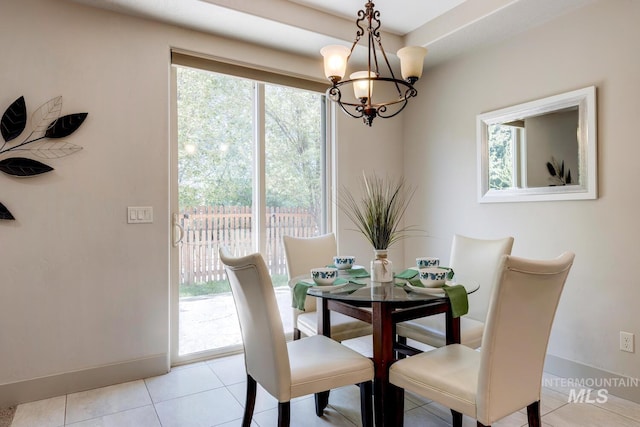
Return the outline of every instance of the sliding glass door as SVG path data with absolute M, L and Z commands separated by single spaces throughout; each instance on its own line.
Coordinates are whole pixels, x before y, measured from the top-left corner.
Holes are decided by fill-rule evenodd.
M 314 236 L 324 232 L 327 214 L 325 120 L 323 96 L 314 92 L 256 81 L 188 67 L 173 66 L 175 140 L 173 150 L 175 154 L 173 192 L 174 243 L 172 251 L 172 318 L 172 360 L 177 363 L 240 350 L 241 340 L 233 299 L 218 255 L 219 246 L 225 246 L 238 256 L 257 251 L 262 253 L 270 269 L 286 332 L 291 332 L 291 310 L 282 235 Z

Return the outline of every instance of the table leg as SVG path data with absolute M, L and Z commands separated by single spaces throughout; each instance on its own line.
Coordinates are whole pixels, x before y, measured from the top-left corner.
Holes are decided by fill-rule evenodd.
M 317 298 L 317 304 L 320 304 L 320 308 L 317 312 L 318 323 L 317 330 L 318 334 L 326 336 L 330 338 L 331 334 L 330 319 L 330 313 L 328 307 L 328 299 L 324 298 Z M 318 417 L 322 416 L 324 410 L 328 404 L 329 400 L 330 391 L 324 391 L 315 394 L 315 399 L 316 413 Z
M 399 393 L 391 391 L 388 374 L 390 365 L 394 362 L 394 352 L 393 348 L 394 340 L 394 326 L 392 320 L 392 311 L 391 304 L 387 304 L 379 302 L 372 302 L 373 351 L 373 359 L 375 367 L 374 388 L 374 409 L 376 426 L 385 427 L 397 425 L 396 402 Z
M 452 344 L 461 343 L 460 319 L 459 317 L 455 318 L 452 315 L 451 308 L 446 313 L 446 345 Z
M 331 338 L 330 313 L 328 307 L 328 299 L 324 298 L 317 298 L 317 302 L 320 306 L 320 308 L 317 312 L 317 321 L 318 319 L 317 331 L 319 335 L 323 335 Z

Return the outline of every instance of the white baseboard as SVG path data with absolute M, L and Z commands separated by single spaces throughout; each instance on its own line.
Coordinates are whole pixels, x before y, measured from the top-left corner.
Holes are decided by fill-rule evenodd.
M 545 361 L 544 371 L 559 377 L 585 382 L 588 387 L 589 382 L 595 386 L 587 388 L 599 389 L 600 388 L 607 389 L 607 393 L 633 402 L 640 403 L 640 387 L 636 386 L 640 380 L 623 376 L 590 366 L 551 355 L 547 355 Z
M 59 374 L 19 382 L 0 384 L 0 407 L 7 407 L 19 404 L 106 386 L 145 378 L 163 374 L 169 371 L 168 354 L 159 354 L 144 358 L 115 364 Z

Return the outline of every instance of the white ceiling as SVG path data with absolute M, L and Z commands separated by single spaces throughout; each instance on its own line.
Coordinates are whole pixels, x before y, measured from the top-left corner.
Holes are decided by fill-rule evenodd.
M 400 35 L 404 35 L 416 29 L 424 24 L 454 8 L 467 0 L 392 0 L 375 0 L 375 9 L 381 12 L 382 29 Z M 365 0 L 290 0 L 290 1 L 350 20 L 355 21 L 358 10 L 364 9 Z
M 155 20 L 311 57 L 320 57 L 319 51 L 322 46 L 335 43 L 349 45 L 353 42 L 356 30 L 355 22 L 357 11 L 364 8 L 365 0 L 70 0 L 91 6 Z M 380 13 L 383 46 L 389 55 L 406 45 L 420 45 L 430 49 L 424 64 L 427 68 L 461 53 L 488 43 L 493 43 L 543 23 L 596 0 L 375 0 L 375 7 Z

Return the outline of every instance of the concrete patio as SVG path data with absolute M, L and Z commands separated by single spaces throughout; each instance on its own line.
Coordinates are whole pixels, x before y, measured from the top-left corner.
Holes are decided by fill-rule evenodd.
M 241 344 L 240 330 L 232 296 L 230 292 L 205 296 L 181 298 L 179 303 L 180 319 L 179 332 L 180 330 L 179 343 L 180 355 Z M 274 288 L 285 332 L 292 332 L 292 314 L 290 289 L 285 286 Z

